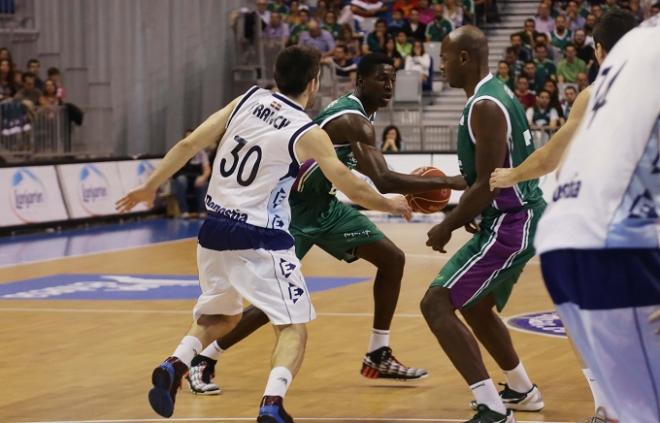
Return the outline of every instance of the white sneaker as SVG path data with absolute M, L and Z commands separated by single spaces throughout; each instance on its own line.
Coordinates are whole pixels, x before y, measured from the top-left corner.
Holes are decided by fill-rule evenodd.
M 506 384 L 499 384 L 504 386 L 504 389 L 498 393 L 507 409 L 518 411 L 536 412 L 541 411 L 544 407 L 544 403 L 540 391 L 536 385 L 533 385 L 532 389 L 524 394 L 513 390 Z M 476 401 L 471 401 L 471 408 L 474 410 L 478 409 Z

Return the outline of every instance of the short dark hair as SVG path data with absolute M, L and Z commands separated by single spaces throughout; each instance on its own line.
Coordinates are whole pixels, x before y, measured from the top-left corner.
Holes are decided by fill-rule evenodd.
M 278 88 L 283 94 L 288 95 L 297 96 L 303 93 L 310 81 L 318 77 L 320 66 L 321 55 L 320 51 L 311 47 L 294 45 L 286 48 L 279 53 L 276 59 L 274 78 Z
M 568 49 L 570 47 L 576 50 L 577 52 L 577 48 L 575 44 L 571 43 L 570 43 L 565 46 L 565 49 Z
M 529 60 L 525 61 L 524 65 L 533 64 L 535 67 L 536 65 L 536 63 L 532 60 Z
M 509 65 L 506 61 L 502 60 L 501 59 L 498 63 L 498 67 L 500 64 L 504 64 L 507 65 L 507 68 Z
M 378 19 L 377 19 L 374 25 L 374 29 L 378 24 L 383 24 L 387 26 L 387 22 L 384 19 L 380 18 Z
M 526 24 L 526 23 L 530 22 L 535 23 L 535 20 L 532 18 L 527 18 L 524 23 Z
M 575 86 L 569 85 L 567 86 L 566 86 L 564 90 L 565 92 L 569 90 L 569 89 L 575 91 L 577 94 L 577 90 Z
M 547 51 L 547 46 L 546 46 L 543 44 L 539 44 L 535 45 L 534 49 L 537 50 L 540 48 L 546 49 Z
M 518 37 L 522 39 L 521 35 L 518 33 L 514 33 L 510 35 L 510 39 L 511 41 L 514 37 Z
M 47 71 L 47 76 L 50 77 L 54 75 L 59 75 L 61 74 L 59 69 L 56 67 L 49 67 Z
M 379 65 L 393 65 L 393 60 L 386 55 L 382 53 L 370 53 L 362 57 L 359 63 L 357 69 L 357 75 L 362 77 L 366 77 L 374 73 Z
M 30 72 L 24 72 L 22 75 L 22 81 L 25 82 L 28 78 L 36 79 L 36 75 L 34 73 Z
M 606 52 L 609 52 L 620 39 L 628 32 L 638 25 L 636 18 L 630 13 L 623 10 L 615 9 L 604 14 L 595 26 L 593 30 L 593 36 L 595 44 L 600 44 Z
M 517 77 L 516 82 L 522 79 L 526 79 L 524 80 L 529 81 L 529 78 L 523 74 L 522 74 Z
M 508 53 L 513 53 L 515 54 L 516 52 L 514 47 L 510 46 L 506 48 L 505 52 Z
M 30 59 L 29 59 L 27 63 L 27 67 L 29 68 L 31 64 L 36 63 L 40 63 L 38 59 L 34 58 Z
M 551 93 L 548 90 L 544 89 L 539 89 L 536 94 L 538 98 L 540 95 L 544 93 L 548 94 L 549 97 L 552 97 Z

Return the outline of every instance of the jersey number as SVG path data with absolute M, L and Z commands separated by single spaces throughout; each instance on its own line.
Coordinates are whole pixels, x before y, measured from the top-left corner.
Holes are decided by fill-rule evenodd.
M 239 155 L 240 151 L 244 148 L 247 143 L 247 141 L 238 135 L 233 138 L 238 144 L 229 152 L 233 158 L 233 162 L 228 169 L 228 160 L 224 157 L 220 162 L 220 172 L 223 177 L 230 177 L 238 169 L 236 178 L 239 185 L 244 186 L 250 185 L 256 177 L 262 157 L 262 149 L 257 145 L 250 147 L 242 158 Z M 246 164 L 253 154 L 257 156 L 253 163 L 249 174 L 246 179 L 244 175 Z

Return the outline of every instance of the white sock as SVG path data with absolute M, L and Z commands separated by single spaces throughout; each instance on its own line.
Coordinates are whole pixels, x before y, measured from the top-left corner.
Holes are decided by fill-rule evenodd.
M 501 399 L 492 379 L 486 379 L 470 386 L 470 387 L 477 403 L 478 404 L 483 404 L 487 406 L 493 411 L 506 415 L 506 409 Z
M 267 384 L 264 392 L 264 396 L 278 396 L 284 398 L 285 395 L 293 379 L 292 373 L 288 369 L 284 367 L 276 367 L 271 370 Z
M 509 387 L 513 390 L 520 393 L 527 393 L 534 387 L 521 361 L 514 369 L 510 370 L 505 370 L 503 371 Z
M 212 359 L 218 361 L 219 357 L 224 351 L 217 343 L 217 341 L 214 341 L 206 347 L 200 354 L 204 356 Z
M 599 385 L 598 381 L 589 368 L 583 368 L 582 371 L 588 383 L 591 390 L 594 401 L 594 404 L 596 412 L 600 407 L 607 413 L 607 417 L 611 419 L 616 419 L 613 407 L 611 407 L 606 398 Z
M 390 331 L 388 330 L 372 329 L 372 332 L 368 352 L 372 352 L 376 350 L 385 346 L 389 346 Z
M 203 347 L 202 344 L 198 338 L 188 335 L 183 338 L 178 346 L 172 355 L 172 356 L 176 357 L 187 366 L 190 367 L 191 362 L 194 357 L 201 352 Z

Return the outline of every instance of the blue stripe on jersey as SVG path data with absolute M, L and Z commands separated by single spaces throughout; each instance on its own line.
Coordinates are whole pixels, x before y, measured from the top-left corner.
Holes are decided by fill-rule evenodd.
M 230 115 L 230 116 L 224 128 L 228 128 L 233 118 L 238 111 L 243 105 L 250 96 L 260 89 L 260 87 L 256 85 L 250 88 L 243 96 Z
M 294 247 L 294 238 L 287 232 L 282 230 L 258 227 L 250 224 L 226 217 L 217 213 L 209 212 L 207 217 L 199 232 L 198 241 L 202 247 L 218 251 L 259 249 L 272 250 L 286 250 Z
M 295 145 L 299 138 L 301 137 L 310 129 L 316 124 L 312 120 L 310 122 L 302 126 L 297 130 L 294 133 L 290 139 L 288 145 L 288 150 L 292 160 L 292 163 L 289 169 L 289 172 L 283 177 L 291 177 L 295 178 L 297 175 L 299 170 L 300 164 L 297 159 L 294 151 Z
M 593 250 L 554 250 L 541 255 L 542 273 L 549 292 L 555 304 L 573 303 L 585 310 L 606 310 L 619 308 L 642 307 L 660 304 L 660 250 L 654 249 L 597 249 Z
M 283 95 L 279 93 L 273 93 L 273 96 L 278 99 L 285 103 L 291 107 L 297 110 L 305 112 L 304 111 L 304 109 L 299 105 L 294 102 Z

